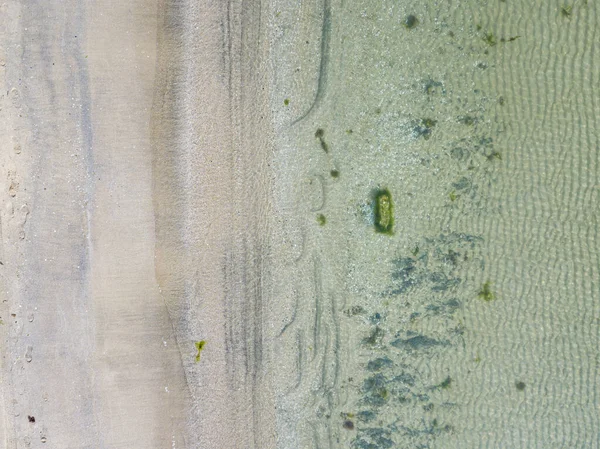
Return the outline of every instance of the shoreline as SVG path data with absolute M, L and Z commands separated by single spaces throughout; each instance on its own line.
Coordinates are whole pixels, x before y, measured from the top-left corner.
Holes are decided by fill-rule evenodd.
M 262 131 L 271 127 L 268 104 L 262 91 L 265 47 L 255 47 L 253 41 L 266 32 L 259 28 L 259 9 L 240 10 L 240 4 L 232 4 L 229 11 L 225 6 L 183 7 L 177 23 L 167 23 L 166 29 L 174 32 L 165 36 L 158 66 L 163 68 L 154 103 L 162 103 L 154 120 L 162 129 L 155 129 L 154 196 L 156 231 L 156 275 L 177 335 L 188 386 L 195 405 L 188 423 L 191 438 L 201 443 L 202 447 L 259 448 L 275 447 L 273 436 L 272 394 L 264 365 L 268 364 L 263 333 L 266 291 L 266 214 L 269 196 L 268 163 L 273 142 Z M 191 357 L 194 341 L 207 340 L 198 364 Z M 229 58 L 214 49 L 228 45 Z M 185 30 L 181 42 L 176 41 L 180 26 Z M 196 33 L 192 24 L 206 24 Z M 182 73 L 174 74 L 174 67 L 183 67 Z

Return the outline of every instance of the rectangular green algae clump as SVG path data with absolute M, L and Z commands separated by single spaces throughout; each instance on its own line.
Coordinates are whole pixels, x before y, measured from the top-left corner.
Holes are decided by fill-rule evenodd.
M 375 192 L 375 228 L 376 232 L 391 235 L 393 232 L 393 224 L 394 220 L 393 211 L 393 204 L 391 194 L 388 189 L 380 189 Z

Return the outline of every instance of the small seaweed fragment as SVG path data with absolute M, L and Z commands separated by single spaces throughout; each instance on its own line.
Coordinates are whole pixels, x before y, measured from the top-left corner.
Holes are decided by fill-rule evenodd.
M 196 363 L 200 361 L 200 356 L 203 349 L 206 343 L 206 341 L 204 340 L 199 341 L 195 342 L 195 346 L 197 350 L 197 355 L 196 353 L 195 361 Z
M 432 128 L 437 124 L 437 121 L 430 118 L 423 118 L 416 124 L 413 130 L 414 134 L 418 137 L 423 137 L 426 141 L 430 137 L 432 132 Z
M 363 343 L 368 345 L 371 346 L 375 346 L 380 344 L 385 334 L 385 331 L 378 326 L 376 326 L 369 336 L 363 339 Z
M 520 381 L 517 381 L 515 384 L 516 389 L 520 391 L 522 391 L 524 390 L 526 386 L 524 382 Z
M 393 231 L 394 216 L 393 215 L 393 205 L 391 193 L 386 189 L 380 189 L 375 192 L 374 210 L 375 222 L 375 228 L 376 232 L 391 235 Z
M 363 314 L 365 313 L 365 309 L 361 306 L 360 305 L 356 305 L 356 306 L 349 307 L 351 308 L 345 310 L 344 313 L 345 314 L 349 317 Z
M 422 125 L 428 128 L 433 128 L 437 123 L 437 121 L 430 118 L 424 118 L 426 119 L 422 119 Z
M 332 169 L 330 172 L 330 176 L 333 178 L 338 178 L 340 173 L 339 172 L 337 169 Z
M 520 35 L 516 35 L 518 36 L 513 36 L 507 39 L 502 38 L 502 42 L 512 42 L 521 37 Z
M 561 13 L 563 17 L 570 18 L 572 14 L 572 10 L 573 6 L 564 4 L 564 5 L 561 6 Z
M 487 32 L 489 33 L 486 33 L 483 39 L 489 46 L 495 46 L 497 42 L 496 39 L 496 38 L 492 32 Z
M 448 389 L 451 385 L 452 380 L 450 376 L 447 376 L 447 378 L 439 384 L 439 387 L 443 389 Z
M 449 198 L 451 202 L 453 202 L 457 200 L 458 196 L 455 190 L 453 190 L 453 191 L 449 193 Z
M 419 22 L 419 21 L 416 16 L 411 14 L 405 17 L 403 24 L 407 29 L 411 29 L 417 26 Z
M 382 315 L 378 312 L 377 312 L 370 317 L 370 321 L 374 324 L 378 324 L 380 323 L 382 319 Z
M 488 281 L 483 284 L 481 289 L 478 294 L 478 297 L 481 299 L 489 302 L 495 299 L 495 296 L 491 290 L 491 283 L 492 282 Z
M 502 160 L 501 153 L 497 151 L 492 151 L 491 153 L 486 156 L 489 162 L 490 161 L 497 160 Z
M 284 105 L 287 106 L 289 105 L 290 101 L 287 97 L 285 100 L 284 98 Z
M 326 223 L 326 219 L 325 215 L 322 214 L 318 214 L 317 217 L 317 221 L 320 226 L 324 226 Z
M 315 133 L 315 137 L 319 139 L 321 147 L 327 154 L 329 150 L 329 148 L 327 144 L 324 139 L 324 131 L 322 128 L 318 128 Z

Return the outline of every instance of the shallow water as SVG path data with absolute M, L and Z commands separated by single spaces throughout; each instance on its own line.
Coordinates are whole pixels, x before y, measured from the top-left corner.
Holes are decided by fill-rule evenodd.
M 598 99 L 594 95 L 600 76 L 596 51 L 598 12 L 593 2 L 578 1 L 569 8 L 556 1 L 466 1 L 409 3 L 325 0 L 307 3 L 275 2 L 271 16 L 273 67 L 276 83 L 272 98 L 277 136 L 275 171 L 273 297 L 279 300 L 274 311 L 280 446 L 288 448 L 355 448 L 598 447 L 600 309 L 598 290 Z M 392 195 L 394 222 L 392 235 L 375 232 L 374 193 L 386 188 Z

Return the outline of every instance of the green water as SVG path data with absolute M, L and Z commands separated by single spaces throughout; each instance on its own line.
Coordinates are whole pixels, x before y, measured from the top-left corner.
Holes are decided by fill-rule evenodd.
M 274 216 L 275 242 L 274 297 L 278 298 L 273 321 L 281 325 L 273 332 L 281 382 L 277 385 L 281 448 L 546 448 L 599 447 L 600 309 L 598 287 L 599 102 L 600 58 L 597 54 L 598 9 L 592 2 L 561 3 L 536 0 L 419 2 L 326 0 L 308 3 L 278 2 L 272 11 L 273 61 L 276 84 L 272 98 L 277 134 Z M 389 191 L 393 207 L 393 230 L 377 233 L 377 192 Z

